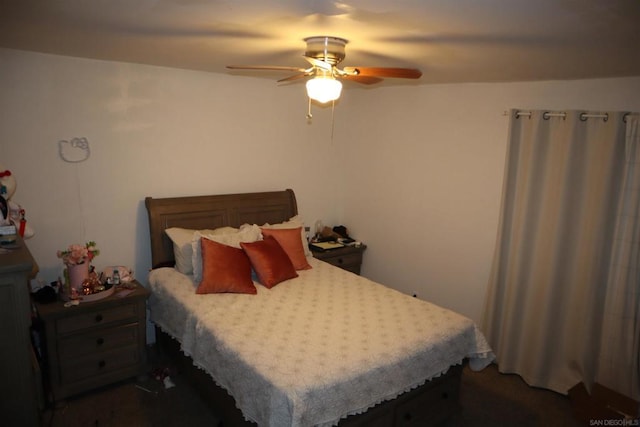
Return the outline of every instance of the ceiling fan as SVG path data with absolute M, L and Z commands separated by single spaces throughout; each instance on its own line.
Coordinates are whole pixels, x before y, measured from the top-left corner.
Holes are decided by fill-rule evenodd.
M 349 42 L 345 39 L 329 36 L 314 36 L 303 39 L 307 44 L 303 58 L 311 64 L 309 68 L 282 66 L 257 66 L 230 65 L 226 68 L 233 69 L 256 70 L 289 71 L 297 73 L 281 79 L 277 82 L 286 82 L 311 77 L 306 84 L 307 93 L 310 99 L 323 103 L 334 101 L 339 98 L 342 88 L 341 80 L 346 80 L 368 85 L 380 82 L 385 78 L 401 78 L 416 79 L 421 77 L 422 73 L 419 69 L 405 68 L 373 67 L 345 67 L 341 69 L 336 66 L 345 58 L 345 45 Z

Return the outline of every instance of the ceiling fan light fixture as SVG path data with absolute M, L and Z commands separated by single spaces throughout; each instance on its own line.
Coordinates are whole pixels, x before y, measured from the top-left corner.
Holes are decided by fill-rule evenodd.
M 231 69 L 260 70 L 291 71 L 297 73 L 278 80 L 278 83 L 295 81 L 310 78 L 305 84 L 310 106 L 311 100 L 324 104 L 338 99 L 341 95 L 342 86 L 341 79 L 365 85 L 371 85 L 381 82 L 386 78 L 395 78 L 418 79 L 423 73 L 417 69 L 393 67 L 357 67 L 353 66 L 338 68 L 338 64 L 342 62 L 345 57 L 345 47 L 348 41 L 342 38 L 329 36 L 314 36 L 303 39 L 307 45 L 303 58 L 311 65 L 307 68 L 284 66 L 268 66 L 263 65 L 245 66 L 226 66 Z
M 314 36 L 303 39 L 307 45 L 305 56 L 321 60 L 335 66 L 345 58 L 345 46 L 348 42 L 346 39 L 329 36 Z
M 340 97 L 342 88 L 342 83 L 334 78 L 329 76 L 318 76 L 307 81 L 306 88 L 308 97 L 323 104 L 328 102 L 337 100 Z

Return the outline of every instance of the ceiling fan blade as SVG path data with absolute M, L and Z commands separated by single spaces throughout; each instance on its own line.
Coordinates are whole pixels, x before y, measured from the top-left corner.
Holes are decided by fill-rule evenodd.
M 304 59 L 306 60 L 314 66 L 315 66 L 323 70 L 330 72 L 332 69 L 332 65 L 327 62 L 311 57 L 303 55 Z
M 225 67 L 229 69 L 246 70 L 264 70 L 279 71 L 302 72 L 306 72 L 306 69 L 298 67 L 282 66 L 272 66 L 250 65 L 229 65 Z
M 284 78 L 281 79 L 277 81 L 278 83 L 283 82 L 292 81 L 307 77 L 308 76 L 313 73 L 300 73 L 302 74 L 297 74 Z
M 344 67 L 343 70 L 349 75 L 361 76 L 380 77 L 403 78 L 416 79 L 421 77 L 422 73 L 419 69 L 401 68 L 375 67 Z
M 383 79 L 379 77 L 370 76 L 354 75 L 345 74 L 340 76 L 341 79 L 347 80 L 363 84 L 369 85 L 381 82 Z

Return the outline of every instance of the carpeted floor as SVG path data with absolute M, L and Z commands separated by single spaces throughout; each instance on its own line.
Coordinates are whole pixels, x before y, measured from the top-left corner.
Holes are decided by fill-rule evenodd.
M 154 349 L 149 349 L 151 368 L 168 368 L 175 387 L 165 389 L 163 383 L 152 376 L 146 379 L 126 381 L 75 397 L 48 409 L 43 416 L 43 427 L 103 427 L 188 426 L 193 427 L 218 425 L 218 420 L 179 373 L 172 370 L 171 366 L 154 357 Z M 570 403 L 567 397 L 550 391 L 529 387 L 516 375 L 503 375 L 493 365 L 480 372 L 474 372 L 465 367 L 462 378 L 461 399 L 463 410 L 447 423 L 447 427 L 470 426 L 577 426 L 582 425 L 573 418 Z
M 461 403 L 464 410 L 454 418 L 449 426 L 486 426 L 561 427 L 581 426 L 582 424 L 574 418 L 570 402 L 568 397 L 545 389 L 530 387 L 517 375 L 499 373 L 496 365 L 491 365 L 480 372 L 473 372 L 466 366 L 463 372 L 461 391 Z

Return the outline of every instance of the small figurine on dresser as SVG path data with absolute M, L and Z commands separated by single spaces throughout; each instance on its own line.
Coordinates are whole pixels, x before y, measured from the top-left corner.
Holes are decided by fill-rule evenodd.
M 15 177 L 10 170 L 6 168 L 0 163 L 0 226 L 7 226 L 14 225 L 19 235 L 26 239 L 31 237 L 36 233 L 27 223 L 25 216 L 25 211 L 23 207 L 12 200 L 16 190 L 16 181 Z

